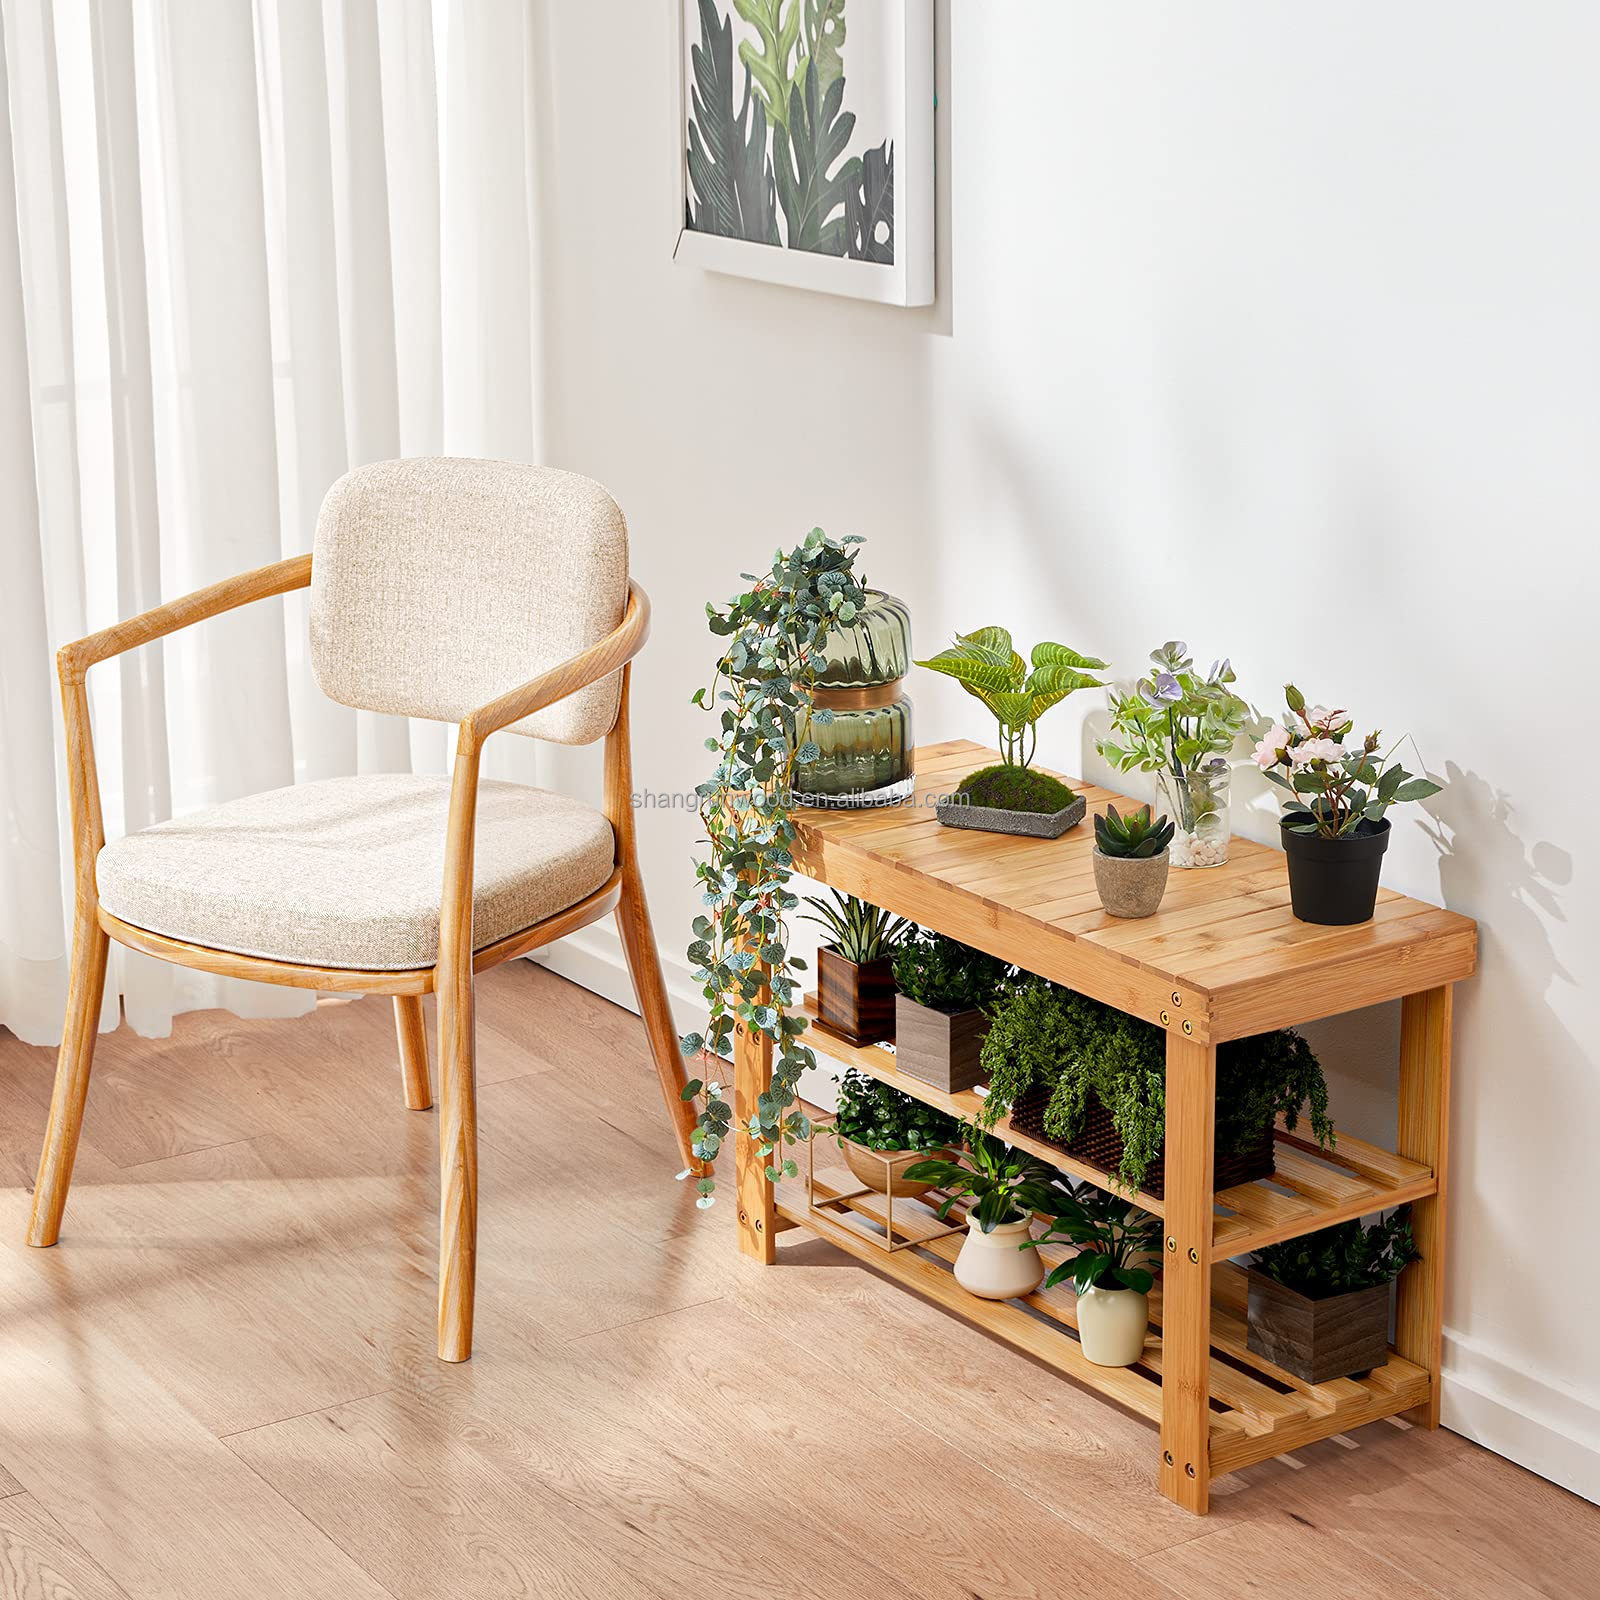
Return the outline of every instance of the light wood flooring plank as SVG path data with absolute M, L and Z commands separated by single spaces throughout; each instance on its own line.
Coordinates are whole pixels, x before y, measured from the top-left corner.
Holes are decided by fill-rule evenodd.
M 20 1494 L 0 1501 L 0 1595 L 7 1600 L 128 1600 L 127 1594 L 48 1516 L 31 1496 Z

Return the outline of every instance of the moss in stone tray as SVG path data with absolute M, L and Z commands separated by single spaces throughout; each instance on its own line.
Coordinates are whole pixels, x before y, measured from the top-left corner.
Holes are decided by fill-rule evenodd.
M 1077 797 L 1069 787 L 1055 778 L 1030 768 L 1006 764 L 997 764 L 969 774 L 957 785 L 957 794 L 965 796 L 971 805 L 1026 812 L 1053 814 L 1072 804 Z

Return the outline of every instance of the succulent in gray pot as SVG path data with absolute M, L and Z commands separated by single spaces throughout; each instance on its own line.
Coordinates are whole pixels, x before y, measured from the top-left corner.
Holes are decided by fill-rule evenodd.
M 1132 919 L 1148 917 L 1159 908 L 1167 883 L 1175 825 L 1165 816 L 1153 819 L 1148 805 L 1124 818 L 1110 805 L 1104 813 L 1095 816 L 1096 845 L 1093 854 L 1095 882 L 1104 909 L 1109 915 Z
M 894 1038 L 894 983 L 891 961 L 894 951 L 913 924 L 859 898 L 833 891 L 831 900 L 810 896 L 805 903 L 813 909 L 805 918 L 823 928 L 832 938 L 818 950 L 817 1023 L 855 1045 L 874 1043 Z
M 1107 664 L 1052 642 L 1035 645 L 1028 663 L 1015 651 L 1009 631 L 992 625 L 957 637 L 952 646 L 918 665 L 954 678 L 997 719 L 1001 762 L 966 775 L 952 795 L 938 801 L 937 819 L 946 826 L 1054 839 L 1084 819 L 1085 800 L 1057 778 L 1032 768 L 1039 716 L 1080 688 L 1103 686 L 1091 674 Z
M 1305 1382 L 1317 1385 L 1387 1364 L 1390 1286 L 1408 1264 L 1419 1258 L 1413 1240 L 1409 1207 L 1402 1207 L 1367 1227 L 1353 1220 L 1260 1249 L 1253 1258 L 1248 1274 L 1247 1347 Z
M 901 944 L 894 957 L 896 1070 L 952 1094 L 971 1089 L 981 1080 L 980 1051 L 988 1027 L 987 1008 L 993 1004 L 1012 969 L 1006 962 L 936 932 L 924 930 Z
M 1391 826 L 1385 814 L 1391 805 L 1425 799 L 1441 791 L 1439 783 L 1412 775 L 1394 760 L 1394 748 L 1380 753 L 1380 735 L 1374 730 L 1355 746 L 1344 743 L 1355 725 L 1345 710 L 1306 705 L 1303 695 L 1293 684 L 1285 686 L 1286 716 L 1267 729 L 1254 750 L 1254 758 L 1266 778 L 1289 794 L 1279 828 L 1287 857 L 1292 911 L 1297 919 L 1320 925 L 1348 925 L 1371 920 Z

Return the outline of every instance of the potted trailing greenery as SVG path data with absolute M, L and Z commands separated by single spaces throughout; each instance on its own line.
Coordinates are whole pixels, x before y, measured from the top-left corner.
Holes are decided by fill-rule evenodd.
M 936 815 L 944 825 L 1055 839 L 1084 818 L 1085 802 L 1064 783 L 1031 767 L 1040 715 L 1078 689 L 1101 686 L 1090 674 L 1106 664 L 1048 641 L 1034 646 L 1030 667 L 1014 649 L 1008 630 L 988 626 L 957 638 L 952 646 L 918 665 L 949 675 L 984 705 L 997 720 L 1002 761 L 963 777 L 953 797 L 939 802 Z
M 979 1052 L 988 1025 L 985 1009 L 993 1003 L 1011 969 L 1006 962 L 943 935 L 925 929 L 901 944 L 894 956 L 896 1065 L 899 1071 L 952 1094 L 972 1088 L 980 1079 Z
M 1167 882 L 1174 826 L 1165 816 L 1153 820 L 1148 806 L 1124 818 L 1110 805 L 1105 813 L 1095 816 L 1096 845 L 1093 854 L 1095 881 L 1102 905 L 1109 915 L 1133 919 L 1148 917 L 1159 908 Z
M 1077 1324 L 1083 1355 L 1099 1366 L 1129 1366 L 1141 1358 L 1149 1323 L 1148 1295 L 1154 1279 L 1147 1263 L 1159 1258 L 1162 1220 L 1086 1183 L 1070 1186 L 1067 1198 L 1059 1202 L 1056 1218 L 1039 1243 L 1061 1237 L 1078 1246 L 1078 1253 L 1056 1265 L 1045 1282 L 1046 1289 L 1071 1280 L 1077 1295 Z
M 916 1196 L 926 1192 L 930 1184 L 908 1180 L 904 1173 L 911 1165 L 936 1153 L 947 1155 L 960 1141 L 960 1124 L 953 1118 L 860 1071 L 848 1068 L 837 1083 L 835 1134 L 846 1163 L 859 1182 L 878 1193 L 891 1193 L 898 1198 Z
M 1388 1358 L 1390 1286 L 1409 1263 L 1419 1258 L 1413 1240 L 1409 1207 L 1403 1207 L 1365 1228 L 1356 1219 L 1259 1250 L 1248 1271 L 1248 1348 L 1307 1383 L 1319 1384 L 1384 1365 Z
M 981 1120 L 990 1127 L 1008 1110 L 1013 1125 L 1111 1173 L 1126 1194 L 1141 1190 L 1160 1198 L 1164 1191 L 1166 1035 L 1160 1028 L 1038 977 L 1026 976 L 1010 986 L 995 1008 L 980 1060 L 990 1086 Z M 1273 1124 L 1280 1114 L 1291 1131 L 1308 1103 L 1315 1142 L 1327 1148 L 1335 1139 L 1327 1109 L 1327 1087 L 1317 1058 L 1296 1031 L 1281 1030 L 1224 1043 L 1218 1047 L 1215 1142 L 1215 1187 L 1219 1190 L 1270 1176 L 1274 1169 Z
M 696 690 L 691 702 L 718 715 L 718 734 L 706 741 L 717 763 L 696 791 L 711 852 L 695 868 L 704 904 L 686 954 L 710 1008 L 706 1030 L 685 1035 L 680 1043 L 686 1057 L 731 1058 L 736 1025 L 770 1040 L 773 1056 L 770 1088 L 760 1096 L 747 1124 L 772 1181 L 797 1174 L 797 1164 L 782 1149 L 810 1136 L 811 1125 L 798 1104 L 797 1083 L 816 1056 L 801 1040 L 806 1018 L 794 1015 L 803 961 L 790 957 L 786 916 L 799 902 L 789 887 L 796 831 L 792 816 L 795 768 L 818 759 L 816 742 L 796 736 L 807 716 L 826 720 L 811 698 L 822 651 L 835 627 L 851 622 L 867 597 L 854 569 L 860 539 L 836 540 L 815 528 L 798 547 L 775 553 L 770 569 L 723 607 L 707 606 L 708 628 L 724 643 L 712 684 Z M 692 1147 L 703 1171 L 685 1170 L 681 1177 L 697 1177 L 700 1207 L 713 1205 L 715 1182 L 708 1169 L 731 1130 L 732 1109 L 721 1081 L 693 1078 L 683 1090 L 685 1099 L 705 1096 Z
M 1346 710 L 1306 706 L 1303 694 L 1292 684 L 1285 687 L 1287 714 L 1269 728 L 1255 747 L 1254 758 L 1268 780 L 1288 792 L 1280 831 L 1287 856 L 1292 910 L 1297 919 L 1321 925 L 1349 925 L 1371 919 L 1391 826 L 1385 814 L 1390 805 L 1424 799 L 1439 792 L 1441 785 L 1411 774 L 1393 760 L 1394 750 L 1379 754 L 1380 734 L 1374 730 L 1352 748 L 1344 744 L 1354 725 Z
M 1038 1158 L 1013 1148 L 975 1126 L 963 1128 L 966 1164 L 948 1159 L 928 1159 L 911 1165 L 905 1177 L 946 1191 L 936 1211 L 943 1221 L 958 1202 L 970 1202 L 967 1234 L 953 1268 L 956 1279 L 969 1292 L 984 1299 L 1009 1299 L 1034 1292 L 1043 1276 L 1043 1267 L 1029 1234 L 1035 1213 L 1053 1216 L 1066 1195 L 1058 1171 Z
M 1137 770 L 1154 773 L 1161 804 L 1175 821 L 1171 863 L 1181 868 L 1218 866 L 1227 860 L 1231 830 L 1229 811 L 1230 769 L 1227 757 L 1248 716 L 1248 705 L 1229 687 L 1237 679 L 1229 661 L 1216 662 L 1205 676 L 1198 673 L 1183 641 L 1169 641 L 1149 656 L 1156 670 L 1138 682 L 1132 694 L 1110 696 L 1112 735 L 1097 742 L 1099 753 L 1121 773 Z
M 895 1031 L 893 952 L 913 925 L 856 897 L 832 891 L 832 900 L 809 896 L 805 903 L 813 909 L 804 916 L 832 937 L 818 952 L 817 1020 L 821 1026 L 859 1045 L 892 1039 Z

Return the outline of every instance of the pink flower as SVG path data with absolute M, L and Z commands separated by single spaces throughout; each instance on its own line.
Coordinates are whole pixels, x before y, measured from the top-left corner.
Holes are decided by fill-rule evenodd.
M 1281 722 L 1275 722 L 1257 744 L 1253 752 L 1253 758 L 1261 769 L 1267 770 L 1276 765 L 1283 759 L 1283 753 L 1289 739 L 1288 731 Z
M 1317 705 L 1307 710 L 1306 717 L 1309 725 L 1318 732 L 1327 732 L 1340 725 L 1347 714 L 1345 710 Z
M 1325 738 L 1307 739 L 1293 748 L 1289 754 L 1290 765 L 1295 770 L 1301 770 L 1314 761 L 1321 760 L 1331 765 L 1342 761 L 1346 753 L 1343 748 L 1336 740 Z

